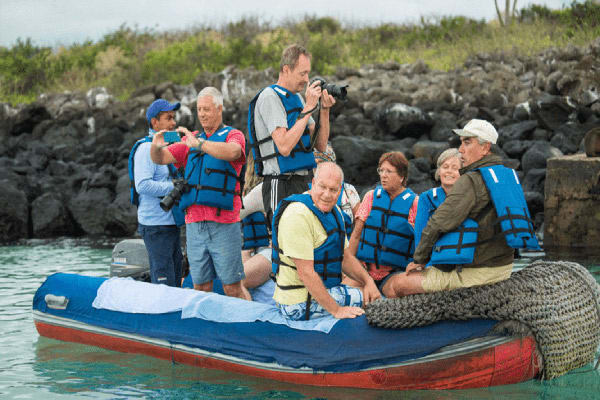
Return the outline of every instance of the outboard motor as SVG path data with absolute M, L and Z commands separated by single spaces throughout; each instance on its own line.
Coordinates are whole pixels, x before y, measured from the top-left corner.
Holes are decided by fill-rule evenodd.
M 131 277 L 136 280 L 150 282 L 149 261 L 148 254 L 142 239 L 125 239 L 116 244 L 112 252 L 112 259 L 110 269 L 110 277 Z

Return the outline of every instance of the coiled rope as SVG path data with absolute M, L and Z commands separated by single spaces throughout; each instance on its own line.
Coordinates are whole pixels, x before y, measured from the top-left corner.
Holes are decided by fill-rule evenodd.
M 467 288 L 450 291 L 408 296 L 396 299 L 379 299 L 366 307 L 366 316 L 370 324 L 385 328 L 405 328 L 428 325 L 443 320 L 464 320 L 478 318 L 506 321 L 515 320 L 525 325 L 532 331 L 544 360 L 542 379 L 552 379 L 593 361 L 600 342 L 600 287 L 591 274 L 581 265 L 571 262 L 536 261 L 522 270 L 514 273 L 508 280 L 491 285 Z

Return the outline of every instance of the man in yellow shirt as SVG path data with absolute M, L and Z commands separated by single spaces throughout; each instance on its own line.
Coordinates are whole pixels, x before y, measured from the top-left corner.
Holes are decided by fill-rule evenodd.
M 280 203 L 275 213 L 273 225 L 273 262 L 277 269 L 276 287 L 274 297 L 283 315 L 290 319 L 297 320 L 320 317 L 330 314 L 337 318 L 354 318 L 365 313 L 361 306 L 375 300 L 381 296 L 373 280 L 357 259 L 347 249 L 348 243 L 345 233 L 342 212 L 336 205 L 343 180 L 343 173 L 340 167 L 334 163 L 326 162 L 319 164 L 315 172 L 310 192 L 290 196 Z M 341 285 L 342 271 L 362 284 L 359 288 Z

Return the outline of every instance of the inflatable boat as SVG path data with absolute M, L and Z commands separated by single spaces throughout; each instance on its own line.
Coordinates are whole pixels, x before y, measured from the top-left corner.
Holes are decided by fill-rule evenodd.
M 37 291 L 33 301 L 33 318 L 39 335 L 59 340 L 80 343 L 121 352 L 141 354 L 200 367 L 228 371 L 297 384 L 392 390 L 415 389 L 451 389 L 483 387 L 516 383 L 532 379 L 539 373 L 541 366 L 533 337 L 495 336 L 488 334 L 497 321 L 488 320 L 444 321 L 423 327 L 397 330 L 371 327 L 365 317 L 333 321 L 327 332 L 311 329 L 301 329 L 265 320 L 240 321 L 221 319 L 234 311 L 268 306 L 215 294 L 210 294 L 210 303 L 204 300 L 191 305 L 202 311 L 202 303 L 216 319 L 184 315 L 186 310 L 157 313 L 115 311 L 95 306 L 102 285 L 111 281 L 106 278 L 57 273 L 48 277 Z M 190 289 L 169 288 L 175 295 L 197 293 Z M 160 285 L 138 282 L 154 290 Z

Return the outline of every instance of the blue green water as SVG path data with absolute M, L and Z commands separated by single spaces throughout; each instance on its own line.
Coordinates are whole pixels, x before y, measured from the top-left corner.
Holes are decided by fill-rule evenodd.
M 47 276 L 56 272 L 67 272 L 98 276 L 107 276 L 113 242 L 92 242 L 70 239 L 50 241 L 29 241 L 17 246 L 0 246 L 0 399 L 57 399 L 79 397 L 103 399 L 134 398 L 189 399 L 304 399 L 309 398 L 344 399 L 391 399 L 400 398 L 471 399 L 509 398 L 514 399 L 600 399 L 600 370 L 593 371 L 592 363 L 551 382 L 534 380 L 520 384 L 470 390 L 394 392 L 301 386 L 181 365 L 144 356 L 119 353 L 88 346 L 57 341 L 38 336 L 32 319 L 31 306 L 34 293 Z M 600 263 L 595 262 L 587 267 L 600 283 Z

